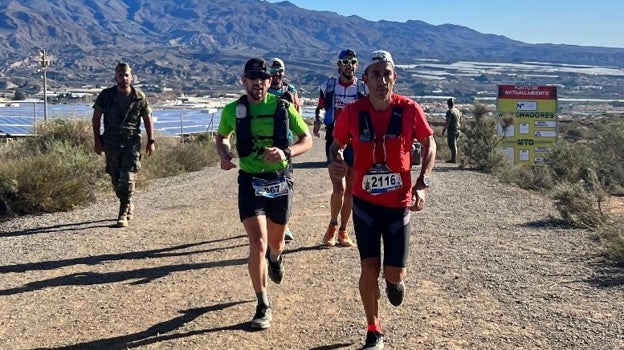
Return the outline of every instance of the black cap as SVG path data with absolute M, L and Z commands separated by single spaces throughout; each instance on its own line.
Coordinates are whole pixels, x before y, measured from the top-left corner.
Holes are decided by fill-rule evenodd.
M 346 49 L 341 51 L 338 57 L 339 59 L 343 59 L 350 56 L 353 58 L 357 58 L 357 56 L 356 52 L 350 49 Z
M 453 98 L 449 98 L 447 101 L 448 106 L 449 105 L 453 105 L 454 104 L 454 100 Z
M 250 78 L 262 78 L 267 79 L 271 77 L 267 64 L 265 60 L 261 58 L 253 58 L 249 60 L 245 65 L 244 72 L 244 76 Z

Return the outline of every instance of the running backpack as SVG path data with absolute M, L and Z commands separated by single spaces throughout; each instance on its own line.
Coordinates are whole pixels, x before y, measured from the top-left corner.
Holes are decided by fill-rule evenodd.
M 332 126 L 335 120 L 334 116 L 335 108 L 335 87 L 337 83 L 337 78 L 332 77 L 327 80 L 327 88 L 325 92 L 325 109 L 324 124 L 327 126 Z M 359 100 L 367 95 L 364 81 L 358 78 L 357 85 L 357 89 L 356 100 Z M 327 104 L 328 101 L 331 101 L 330 107 L 328 109 Z
M 240 157 L 244 157 L 253 153 L 255 141 L 264 137 L 251 135 L 251 117 L 249 113 L 249 103 L 247 99 L 247 95 L 244 95 L 239 98 L 236 110 L 236 145 L 237 151 Z M 286 149 L 289 145 L 289 127 L 288 110 L 290 103 L 279 97 L 275 114 L 271 116 L 257 116 L 257 118 L 269 117 L 274 119 L 274 124 L 273 137 L 268 137 L 273 140 L 272 145 L 281 149 Z
M 360 134 L 359 137 L 361 141 L 366 142 L 373 141 L 374 136 L 374 132 L 370 115 L 367 111 L 361 111 L 359 115 Z M 387 128 L 386 135 L 388 137 L 397 137 L 401 134 L 403 109 L 400 107 L 394 107 L 392 113 L 390 121 Z M 421 164 L 422 154 L 422 146 L 418 141 L 414 139 L 411 149 L 411 164 L 412 166 Z

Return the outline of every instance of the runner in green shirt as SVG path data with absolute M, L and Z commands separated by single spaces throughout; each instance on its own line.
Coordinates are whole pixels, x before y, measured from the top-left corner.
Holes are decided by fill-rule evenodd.
M 234 154 L 230 148 L 230 136 L 236 135 L 236 149 L 239 157 L 238 196 L 239 215 L 247 234 L 250 245 L 248 263 L 248 268 L 253 287 L 258 301 L 255 314 L 251 322 L 251 327 L 259 329 L 269 328 L 272 314 L 267 292 L 266 274 L 275 283 L 281 283 L 284 272 L 284 260 L 281 254 L 285 246 L 285 232 L 291 211 L 294 179 L 291 158 L 303 154 L 312 147 L 312 138 L 307 126 L 293 104 L 268 93 L 271 75 L 265 61 L 260 58 L 252 58 L 245 65 L 242 81 L 247 94 L 223 108 L 216 141 L 216 148 L 221 160 L 220 165 L 222 169 L 229 170 L 238 167 L 233 161 Z M 290 145 L 289 130 L 296 136 L 296 141 Z

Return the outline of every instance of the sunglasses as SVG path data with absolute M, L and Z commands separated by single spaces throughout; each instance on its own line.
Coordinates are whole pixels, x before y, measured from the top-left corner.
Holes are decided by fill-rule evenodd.
M 339 59 L 338 62 L 339 64 L 344 65 L 356 65 L 358 63 L 357 59 Z
M 253 71 L 246 74 L 245 73 L 245 77 L 249 79 L 254 80 L 258 79 L 265 80 L 271 78 L 266 73 L 262 72 L 259 72 Z
M 284 68 L 270 68 L 270 72 L 272 75 L 283 74 L 284 72 Z

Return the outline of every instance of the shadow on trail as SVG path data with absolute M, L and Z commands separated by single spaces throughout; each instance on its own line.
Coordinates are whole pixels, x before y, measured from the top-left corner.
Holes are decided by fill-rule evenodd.
M 134 285 L 149 283 L 157 279 L 162 278 L 176 272 L 182 272 L 186 271 L 219 267 L 227 267 L 247 264 L 247 257 L 240 259 L 234 259 L 201 263 L 181 264 L 139 269 L 128 271 L 107 272 L 103 273 L 93 272 L 82 272 L 54 278 L 38 281 L 28 283 L 21 287 L 12 288 L 0 290 L 0 296 L 15 294 L 55 287 L 70 286 L 82 286 L 115 283 L 127 281 L 133 281 L 129 284 Z
M 331 249 L 333 247 L 329 247 L 321 244 L 316 244 L 318 245 L 308 246 L 304 246 L 291 249 L 287 246 L 286 247 L 283 253 L 286 254 L 291 254 L 295 253 L 308 251 L 323 250 Z
M 221 239 L 180 245 L 166 248 L 135 252 L 112 254 L 106 254 L 86 257 L 29 263 L 0 266 L 0 274 L 7 273 L 24 272 L 34 270 L 51 270 L 64 267 L 76 265 L 95 265 L 107 261 L 115 261 L 137 259 L 135 260 L 171 257 L 213 252 L 223 250 L 223 246 L 210 249 L 187 251 L 182 250 L 202 245 L 222 242 L 246 237 L 242 235 Z M 228 247 L 226 248 L 234 248 L 247 246 L 247 244 L 242 244 Z
M 624 287 L 624 262 L 619 262 L 604 261 L 593 263 L 596 274 L 591 278 L 586 280 L 586 282 L 595 287 L 602 288 L 620 288 Z
M 566 229 L 571 229 L 578 228 L 571 225 L 564 220 L 552 217 L 541 220 L 533 221 L 524 223 L 520 225 L 521 227 L 536 228 L 552 228 L 554 227 Z
M 354 344 L 348 343 L 343 343 L 341 344 L 335 344 L 324 346 L 315 347 L 310 349 L 311 350 L 330 350 L 344 348 L 352 346 Z
M 232 330 L 251 330 L 248 322 L 225 327 L 192 331 L 181 333 L 167 334 L 175 331 L 186 324 L 209 312 L 219 311 L 249 301 L 240 301 L 221 304 L 205 307 L 195 308 L 181 311 L 182 315 L 172 319 L 155 325 L 145 330 L 132 334 L 103 339 L 66 346 L 49 348 L 37 348 L 32 350 L 90 350 L 95 349 L 122 350 L 134 348 L 165 341 L 184 338 L 207 333 Z
M 97 220 L 80 222 L 47 226 L 21 230 L 14 231 L 0 232 L 0 238 L 5 237 L 14 237 L 37 234 L 48 233 L 71 231 L 78 231 L 91 229 L 96 228 L 106 228 L 111 227 L 111 222 L 115 221 L 111 219 L 103 219 L 101 220 Z
M 323 168 L 327 168 L 328 164 L 327 162 L 323 161 L 312 161 L 314 162 L 309 162 L 293 163 L 293 168 L 296 169 L 306 169 Z

